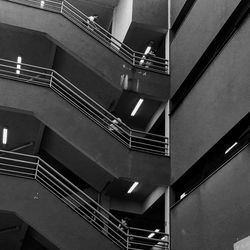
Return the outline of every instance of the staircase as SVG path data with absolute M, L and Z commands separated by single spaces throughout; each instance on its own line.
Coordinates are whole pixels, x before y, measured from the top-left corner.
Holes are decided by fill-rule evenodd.
M 106 110 L 73 85 L 66 79 L 53 70 L 34 66 L 26 64 L 21 64 L 20 74 L 16 74 L 16 62 L 0 59 L 0 83 L 0 105 L 12 108 L 25 110 L 33 112 L 37 118 L 76 148 L 89 159 L 97 164 L 88 172 L 95 174 L 102 172 L 108 178 L 107 174 L 119 177 L 130 178 L 132 175 L 140 180 L 152 182 L 153 176 L 158 185 L 165 184 L 169 177 L 168 139 L 166 137 L 135 130 L 131 129 L 125 124 L 121 122 L 115 125 L 112 123 L 116 118 Z M 111 124 L 117 129 L 111 129 Z M 157 171 L 154 170 L 157 165 Z
M 105 249 L 109 250 L 116 249 L 168 249 L 168 235 L 160 232 L 154 232 L 137 228 L 132 228 L 125 225 L 115 217 L 68 180 L 47 163 L 39 157 L 31 155 L 16 153 L 9 151 L 0 150 L 0 209 L 14 212 L 26 222 L 60 249 L 71 250 L 89 249 Z M 146 237 L 151 233 L 155 233 L 154 237 L 150 238 Z

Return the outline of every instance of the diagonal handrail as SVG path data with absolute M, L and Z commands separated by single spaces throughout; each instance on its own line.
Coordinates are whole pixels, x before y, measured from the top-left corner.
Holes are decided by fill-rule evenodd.
M 168 148 L 168 138 L 160 135 L 132 129 L 113 115 L 72 83 L 53 69 L 46 68 L 23 63 L 18 63 L 21 68 L 17 74 L 17 62 L 0 58 L 0 77 L 2 77 L 22 82 L 29 84 L 33 84 L 48 88 L 49 88 L 63 98 L 82 113 L 88 117 L 118 140 L 127 147 L 131 149 L 159 155 L 167 156 L 169 155 Z
M 145 229 L 129 227 L 125 225 L 117 218 L 66 178 L 45 161 L 37 156 L 25 154 L 4 150 L 0 150 L 0 174 L 31 179 L 34 179 L 42 185 L 72 209 L 80 216 L 120 247 L 120 248 L 130 250 L 152 249 L 153 247 L 157 249 L 169 249 L 169 235 L 164 233 Z M 154 233 L 153 238 L 148 238 L 148 235 Z
M 66 0 L 8 0 L 11 2 L 22 4 L 48 11 L 59 13 L 77 26 L 82 30 L 86 32 L 92 36 L 101 43 L 114 52 L 120 56 L 133 66 L 147 70 L 153 71 L 166 74 L 169 74 L 169 64 L 167 59 L 155 56 L 151 57 L 140 52 L 135 51 L 125 44 L 120 41 L 116 38 L 109 32 L 98 24 L 89 20 L 89 17 Z

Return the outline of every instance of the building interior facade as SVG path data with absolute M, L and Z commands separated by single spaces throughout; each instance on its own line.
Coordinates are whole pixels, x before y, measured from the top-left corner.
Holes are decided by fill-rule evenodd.
M 250 0 L 0 0 L 0 250 L 143 250 L 250 250 L 250 170 Z

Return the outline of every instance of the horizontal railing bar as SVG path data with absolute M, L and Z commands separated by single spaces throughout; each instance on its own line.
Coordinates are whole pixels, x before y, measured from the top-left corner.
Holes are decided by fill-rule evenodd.
M 50 71 L 51 73 L 52 69 L 44 67 L 33 65 L 25 63 L 21 62 L 23 63 L 18 63 L 18 62 L 6 59 L 0 58 L 0 61 L 3 61 L 15 64 L 17 65 L 18 64 L 26 66 L 28 66 L 39 69 L 46 70 Z
M 6 157 L 0 156 L 0 159 L 11 161 L 19 162 L 20 163 L 24 163 L 34 165 L 38 164 L 36 162 L 32 162 L 16 159 L 14 159 Z
M 3 152 L 7 154 L 17 155 L 26 157 L 36 159 L 37 161 L 37 156 L 33 155 L 26 154 L 22 153 L 9 151 L 1 149 L 0 152 Z
M 129 227 L 130 229 L 130 233 L 131 231 L 131 230 L 144 232 L 151 233 L 153 232 L 154 233 L 157 235 L 158 234 L 166 236 L 169 236 L 169 234 L 162 232 L 156 232 L 152 230 L 147 229 L 143 229 L 134 227 Z
M 29 168 L 21 166 L 9 164 L 8 163 L 4 163 L 0 162 L 0 165 L 4 166 L 13 167 L 21 169 L 29 170 L 33 171 L 37 170 L 34 168 Z
M 138 149 L 136 150 L 147 152 L 156 153 L 160 155 L 163 155 L 164 153 L 165 152 L 161 152 L 164 151 L 164 148 L 161 150 L 163 151 L 158 150 L 159 151 L 151 149 L 142 147 L 134 146 L 132 141 L 132 145 L 131 148 L 134 149 Z
M 35 179 L 35 175 L 34 177 L 25 176 L 25 174 L 20 173 L 20 175 L 10 173 L 6 172 L 2 173 L 4 175 L 18 177 L 19 179 L 19 177 L 23 178 L 30 179 L 34 180 Z M 0 170 L 0 174 L 1 174 L 1 168 Z
M 13 170 L 9 170 L 1 168 L 0 167 L 0 171 L 9 172 L 18 174 L 17 173 L 24 175 L 33 176 L 34 176 L 34 174 L 21 172 Z

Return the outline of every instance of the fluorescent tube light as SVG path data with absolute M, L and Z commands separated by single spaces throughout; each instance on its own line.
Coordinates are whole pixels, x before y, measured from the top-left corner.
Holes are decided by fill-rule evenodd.
M 148 235 L 148 238 L 152 238 L 155 234 L 156 233 L 158 232 L 161 231 L 159 229 L 155 229 L 155 232 L 154 230 L 155 233 L 151 233 Z
M 140 182 L 134 182 L 133 184 L 127 192 L 129 194 L 133 192 L 133 191 L 139 183 Z
M 43 0 L 40 2 L 40 8 L 44 8 L 45 1 Z
M 183 199 L 186 195 L 185 191 L 180 197 L 180 199 Z
M 146 55 L 151 51 L 152 47 L 151 46 L 147 46 L 146 51 L 145 49 L 144 55 Z
M 16 74 L 20 74 L 21 64 L 19 63 L 22 63 L 22 58 L 23 57 L 19 56 L 17 58 L 17 64 L 16 69 L 17 67 Z
M 239 142 L 236 142 L 226 150 L 225 153 L 226 154 L 234 148 L 238 143 Z
M 145 99 L 140 98 L 133 110 L 131 114 L 131 116 L 134 116 L 137 112 L 144 100 Z
M 2 144 L 6 145 L 7 144 L 8 134 L 8 129 L 7 128 L 3 128 L 2 135 Z

